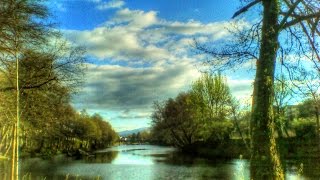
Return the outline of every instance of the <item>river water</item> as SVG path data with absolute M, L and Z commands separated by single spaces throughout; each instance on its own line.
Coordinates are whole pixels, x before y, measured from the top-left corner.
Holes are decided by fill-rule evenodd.
M 162 179 L 183 180 L 188 179 L 192 180 L 203 179 L 236 179 L 249 179 L 249 165 L 248 161 L 243 159 L 221 160 L 211 161 L 199 158 L 194 158 L 176 153 L 176 149 L 171 147 L 165 147 L 150 145 L 121 145 L 96 152 L 94 156 L 87 157 L 80 159 L 68 158 L 62 155 L 57 156 L 50 160 L 43 160 L 39 158 L 30 158 L 22 160 L 21 165 L 21 173 L 25 179 L 45 180 L 76 179 L 81 180 L 90 179 L 119 180 L 155 180 Z M 313 177 L 312 173 L 308 176 L 301 175 L 305 167 L 299 166 L 299 163 L 288 161 L 287 166 L 286 179 L 320 179 L 319 177 Z

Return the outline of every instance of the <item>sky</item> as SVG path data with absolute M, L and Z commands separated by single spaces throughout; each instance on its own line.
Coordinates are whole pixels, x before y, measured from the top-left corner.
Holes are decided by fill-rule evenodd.
M 201 4 L 199 0 L 51 0 L 48 5 L 52 14 L 52 21 L 57 22 L 57 27 L 63 34 L 66 40 L 76 45 L 86 46 L 87 52 L 87 67 L 84 84 L 72 100 L 73 106 L 78 110 L 86 109 L 90 114 L 99 113 L 113 126 L 116 131 L 121 131 L 150 126 L 153 101 L 162 101 L 170 97 L 174 97 L 180 92 L 188 90 L 191 84 L 201 75 L 200 70 L 204 69 L 202 62 L 209 57 L 202 54 L 196 53 L 193 44 L 193 38 L 202 43 L 214 43 L 230 38 L 228 28 L 232 28 L 232 15 L 239 7 L 238 0 L 201 0 Z M 227 81 L 234 96 L 241 102 L 249 102 L 252 92 L 252 85 L 254 74 L 253 68 L 255 63 L 249 61 L 236 71 L 231 70 L 223 73 L 227 76 Z M 240 26 L 246 26 L 245 20 L 238 22 Z

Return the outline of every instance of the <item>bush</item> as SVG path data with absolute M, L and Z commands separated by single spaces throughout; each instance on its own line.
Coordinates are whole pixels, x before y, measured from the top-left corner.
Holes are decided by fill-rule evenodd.
M 296 133 L 296 137 L 302 139 L 311 139 L 316 138 L 316 126 L 314 122 L 310 121 L 300 121 L 294 124 L 294 128 Z

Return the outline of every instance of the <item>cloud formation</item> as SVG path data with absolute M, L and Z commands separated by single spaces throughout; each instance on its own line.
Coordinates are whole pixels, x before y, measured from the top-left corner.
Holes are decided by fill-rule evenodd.
M 111 0 L 107 2 L 105 2 L 101 0 L 88 0 L 95 3 L 96 4 L 96 8 L 99 10 L 115 9 L 120 8 L 125 5 L 125 2 L 121 0 Z
M 186 91 L 190 88 L 190 84 L 202 74 L 194 66 L 194 62 L 187 63 L 182 61 L 174 64 L 165 64 L 161 66 L 147 67 L 135 68 L 137 67 L 128 67 L 117 65 L 100 65 L 88 64 L 87 77 L 87 82 L 82 90 L 73 101 L 78 109 L 87 109 L 92 112 L 99 110 L 99 111 L 108 110 L 106 111 L 118 112 L 111 118 L 116 119 L 149 119 L 151 115 L 153 102 L 157 100 L 160 101 L 164 100 L 170 97 L 174 97 L 180 92 Z M 227 81 L 231 91 L 236 98 L 242 103 L 246 103 L 250 102 L 252 91 L 252 79 L 245 79 L 241 80 L 228 77 Z
M 149 119 L 152 109 L 152 105 L 155 100 L 162 100 L 176 96 L 179 92 L 187 90 L 192 82 L 196 80 L 201 74 L 198 70 L 202 68 L 199 62 L 206 57 L 202 55 L 192 53 L 192 44 L 194 38 L 202 42 L 212 42 L 229 37 L 229 31 L 226 29 L 231 25 L 230 22 L 224 22 L 204 23 L 194 20 L 190 20 L 185 22 L 175 21 L 170 21 L 159 18 L 158 12 L 152 11 L 132 10 L 125 8 L 116 11 L 113 17 L 98 27 L 88 30 L 81 31 L 77 30 L 64 30 L 65 37 L 70 41 L 76 44 L 86 46 L 90 55 L 100 60 L 88 64 L 87 79 L 83 89 L 73 100 L 75 105 L 79 109 L 88 109 L 92 112 L 97 111 L 112 111 L 114 119 L 128 121 L 129 119 L 144 120 Z M 235 90 L 241 98 L 247 95 L 250 88 L 250 80 L 239 82 L 235 80 L 231 80 L 232 85 L 231 90 Z M 246 27 L 246 22 L 240 22 L 240 26 Z M 94 0 L 98 4 L 103 2 L 99 0 Z
M 191 20 L 186 22 L 170 21 L 165 20 L 158 17 L 156 11 L 151 11 L 131 10 L 126 8 L 117 11 L 112 19 L 108 20 L 102 25 L 91 30 L 82 31 L 68 30 L 64 30 L 65 34 L 69 40 L 77 44 L 82 44 L 87 46 L 90 53 L 102 60 L 107 58 L 122 61 L 141 63 L 155 63 L 161 61 L 175 61 L 179 57 L 184 56 L 189 54 L 182 54 L 178 57 L 175 51 L 186 50 L 190 47 L 193 38 L 200 39 L 205 39 L 212 42 L 213 41 L 225 38 L 229 35 L 229 31 L 226 29 L 232 24 L 229 22 L 218 22 L 205 24 L 197 21 Z M 179 47 L 179 49 L 167 48 L 173 42 L 175 42 L 174 46 Z M 240 25 L 244 26 L 247 24 L 242 22 Z
M 201 74 L 193 67 L 191 63 L 186 63 L 182 62 L 176 64 L 153 67 L 137 68 L 120 66 L 118 65 L 98 65 L 88 64 L 87 81 L 83 90 L 73 102 L 80 108 L 104 109 L 124 111 L 139 110 L 142 112 L 149 112 L 152 106 L 153 101 L 158 100 L 163 100 L 166 98 L 174 96 L 177 92 L 182 91 L 187 89 L 192 80 Z

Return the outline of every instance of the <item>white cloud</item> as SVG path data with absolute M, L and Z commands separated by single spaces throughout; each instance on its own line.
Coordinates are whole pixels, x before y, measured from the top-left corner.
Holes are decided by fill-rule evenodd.
M 87 79 L 83 89 L 74 100 L 74 102 L 79 109 L 90 107 L 100 109 L 126 110 L 130 111 L 139 109 L 141 113 L 150 112 L 153 101 L 158 100 L 162 100 L 177 95 L 177 93 L 188 89 L 191 82 L 198 78 L 201 74 L 194 67 L 192 62 L 177 62 L 174 64 L 164 64 L 160 66 L 146 67 L 136 68 L 117 65 L 98 65 L 88 64 Z
M 139 30 L 142 28 L 150 26 L 157 23 L 157 13 L 154 11 L 145 12 L 140 10 L 130 10 L 127 8 L 117 11 L 114 18 L 107 22 L 107 24 L 109 23 L 114 24 L 112 23 L 117 23 L 121 24 L 122 23 L 129 23 L 126 27 L 126 28 L 133 29 L 131 28 Z
M 167 21 L 163 21 L 159 24 L 163 24 L 163 28 L 160 30 L 166 33 L 174 33 L 186 35 L 206 34 L 207 35 L 211 34 L 215 39 L 219 39 L 229 35 L 229 33 L 226 28 L 231 23 L 229 22 L 219 22 L 204 24 L 200 22 L 192 20 L 191 20 L 187 22 L 179 22 L 177 21 L 173 22 Z
M 149 118 L 151 116 L 151 112 L 142 112 L 136 111 L 124 110 L 118 117 L 118 118 L 123 119 L 134 119 Z
M 107 2 L 105 2 L 101 0 L 88 0 L 96 4 L 97 9 L 100 10 L 115 9 L 123 7 L 125 4 L 125 2 L 121 0 L 111 0 Z
M 244 99 L 250 99 L 252 94 L 253 86 L 253 80 L 251 79 L 228 79 L 228 84 L 233 95 L 235 97 L 239 100 Z
M 66 30 L 65 33 L 68 39 L 77 44 L 87 45 L 89 53 L 103 60 L 104 58 L 122 61 L 126 61 L 135 64 L 141 64 L 150 63 L 155 64 L 170 61 L 174 61 L 183 57 L 187 57 L 192 58 L 189 49 L 193 38 L 199 39 L 203 42 L 219 40 L 226 37 L 230 34 L 226 28 L 231 24 L 228 22 L 223 22 L 209 23 L 205 24 L 197 21 L 191 20 L 187 22 L 171 21 L 157 18 L 157 12 L 153 11 L 129 10 L 128 8 L 119 10 L 115 13 L 114 17 L 107 21 L 102 25 L 91 30 L 83 31 L 78 31 Z M 244 27 L 246 23 L 240 21 L 239 25 Z
M 86 108 L 92 111 L 99 110 L 118 112 L 116 119 L 147 119 L 151 114 L 153 101 L 158 100 L 163 100 L 167 98 L 176 96 L 181 91 L 187 90 L 191 83 L 200 76 L 199 70 L 203 66 L 198 62 L 207 57 L 202 54 L 198 54 L 192 53 L 192 44 L 194 38 L 203 43 L 212 42 L 228 37 L 229 33 L 227 29 L 231 24 L 227 22 L 203 23 L 192 20 L 186 22 L 174 21 L 169 21 L 158 17 L 158 13 L 154 11 L 131 10 L 126 8 L 117 11 L 113 17 L 98 27 L 90 30 L 81 31 L 73 30 L 64 30 L 64 34 L 68 40 L 76 44 L 86 46 L 89 54 L 97 58 L 108 65 L 100 65 L 88 64 L 87 79 L 83 89 L 74 100 L 75 106 L 79 109 Z M 250 81 L 235 81 L 231 80 L 231 89 L 239 98 L 247 96 L 250 88 Z M 240 26 L 246 27 L 246 22 L 240 22 Z M 96 5 L 103 2 L 100 0 L 95 0 Z
M 100 65 L 88 64 L 88 69 L 86 73 L 87 79 L 81 92 L 79 92 L 73 102 L 77 109 L 87 109 L 92 112 L 106 111 L 111 112 L 115 112 L 116 115 L 110 116 L 105 116 L 114 120 L 145 120 L 150 118 L 152 111 L 152 105 L 155 100 L 164 100 L 170 97 L 175 97 L 179 92 L 186 91 L 190 88 L 191 83 L 198 79 L 201 74 L 195 67 L 195 63 L 187 59 L 170 64 L 165 64 L 149 67 L 140 67 L 140 68 L 117 65 Z M 234 79 L 229 75 L 227 82 L 233 95 L 242 105 L 251 104 L 252 87 L 253 79 Z

